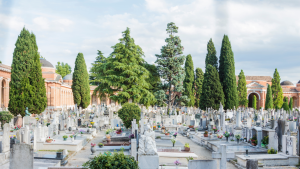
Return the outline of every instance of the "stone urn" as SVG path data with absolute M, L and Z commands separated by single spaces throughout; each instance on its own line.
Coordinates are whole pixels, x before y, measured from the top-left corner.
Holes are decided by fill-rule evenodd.
M 96 150 L 95 146 L 92 146 L 91 148 L 92 156 L 96 151 Z

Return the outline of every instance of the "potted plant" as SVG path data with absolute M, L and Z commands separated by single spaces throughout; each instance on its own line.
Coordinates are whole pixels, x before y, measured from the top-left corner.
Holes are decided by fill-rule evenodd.
M 230 133 L 226 131 L 226 132 L 223 133 L 223 134 L 226 138 L 227 143 L 228 142 L 228 138 L 230 135 Z
M 173 148 L 176 142 L 176 140 L 175 139 L 171 139 L 172 144 L 173 142 Z
M 93 143 L 91 143 L 91 148 L 92 156 L 96 151 L 95 146 L 97 145 Z
M 15 130 L 10 130 L 10 132 L 13 132 Z
M 101 148 L 105 145 L 103 143 L 98 143 L 99 148 Z
M 267 147 L 269 140 L 269 136 L 264 136 L 264 137 L 261 141 L 261 145 L 263 148 Z
M 216 132 L 218 129 L 215 127 L 214 126 L 212 130 L 214 131 L 215 134 Z
M 11 137 L 10 135 L 10 139 L 16 139 L 16 135 L 12 135 Z
M 65 135 L 63 137 L 63 141 L 66 141 L 68 137 L 69 136 Z
M 258 145 L 257 144 L 257 137 L 255 136 L 253 136 L 251 140 L 251 144 L 254 146 Z
M 94 123 L 96 122 L 90 122 L 93 127 L 94 125 Z
M 178 133 L 176 132 L 172 135 L 176 138 Z
M 168 132 L 166 132 L 165 135 L 167 136 L 171 133 Z
M 238 145 L 241 137 L 241 135 L 240 134 L 236 134 L 235 137 L 237 139 L 237 143 Z
M 81 129 L 79 131 L 81 135 L 82 138 L 84 132 L 84 131 L 85 130 Z
M 106 139 L 107 143 L 110 143 L 111 140 L 110 135 L 106 135 Z
M 46 140 L 47 143 L 51 143 L 53 140 L 54 139 L 50 139 L 50 137 L 47 139 Z
M 178 161 L 180 160 L 176 160 L 174 163 L 176 167 L 176 169 L 178 169 L 178 166 L 182 164 Z
M 208 131 L 205 131 L 204 133 L 204 137 L 208 137 Z
M 117 134 L 121 134 L 122 132 L 121 128 L 116 131 Z
M 185 143 L 185 146 L 184 144 L 185 151 L 190 151 L 190 148 L 189 143 Z
M 189 128 L 194 128 L 194 126 L 193 125 L 189 125 Z
M 70 137 L 72 142 L 74 141 L 74 136 L 72 135 L 68 136 Z

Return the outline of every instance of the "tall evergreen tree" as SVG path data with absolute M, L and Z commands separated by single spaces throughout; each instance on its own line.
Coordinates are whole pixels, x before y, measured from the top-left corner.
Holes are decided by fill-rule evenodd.
M 74 103 L 77 104 L 78 107 L 82 107 L 84 109 L 89 106 L 90 102 L 90 95 L 89 78 L 87 69 L 84 57 L 82 53 L 78 53 L 75 63 L 75 66 L 73 76 L 72 90 L 73 94 Z
M 241 71 L 238 77 L 239 77 L 238 84 L 238 96 L 239 106 L 249 107 L 248 106 L 247 91 L 246 83 L 246 79 L 243 71 L 242 69 Z
M 167 44 L 164 46 L 162 46 L 161 53 L 161 55 L 156 55 L 157 59 L 155 63 L 157 63 L 159 72 L 160 72 L 161 77 L 164 81 L 167 86 L 167 91 L 165 91 L 167 100 L 168 100 L 168 112 L 176 100 L 176 93 L 174 92 L 184 92 L 183 83 L 184 78 L 185 74 L 184 70 L 181 65 L 183 65 L 185 60 L 185 56 L 182 55 L 183 46 L 181 46 L 181 40 L 178 36 L 174 36 L 175 33 L 178 33 L 178 28 L 175 24 L 175 23 L 172 22 L 167 24 L 167 28 L 166 30 L 169 35 L 169 36 L 165 41 Z M 179 102 L 183 105 L 184 105 L 184 101 L 188 100 L 187 96 L 181 96 L 178 101 Z M 157 91 L 162 94 L 162 91 Z
M 216 68 L 218 72 L 218 59 L 216 55 L 216 50 L 214 46 L 214 44 L 212 40 L 213 39 L 210 39 L 207 45 L 207 53 L 205 61 L 205 66 L 206 68 L 208 64 L 210 64 Z
M 204 110 L 208 107 L 212 107 L 214 109 L 218 109 L 221 102 L 223 106 L 224 104 L 224 97 L 223 90 L 221 84 L 219 80 L 219 75 L 216 69 L 216 68 L 209 64 L 208 64 L 206 68 L 206 72 L 204 74 L 204 79 L 202 89 L 202 93 L 200 97 L 200 107 L 203 111 Z
M 219 74 L 221 85 L 222 83 L 223 90 L 225 97 L 225 109 L 232 109 L 235 107 L 233 106 L 238 106 L 237 103 L 237 95 L 236 77 L 235 74 L 235 66 L 234 57 L 229 39 L 227 35 L 224 35 L 222 43 L 220 58 L 219 63 Z
M 29 99 L 32 99 L 32 105 L 30 106 L 28 106 L 30 113 L 39 114 L 44 111 L 47 106 L 47 100 L 45 84 L 44 78 L 42 76 L 42 71 L 41 67 L 40 58 L 38 51 L 38 47 L 36 42 L 36 38 L 34 34 L 32 32 L 31 36 L 35 51 L 34 62 L 32 66 L 32 70 L 30 72 L 30 78 L 29 76 L 30 85 L 32 86 L 32 90 L 35 96 Z
M 256 99 L 257 101 L 255 94 L 253 97 L 252 107 L 255 111 L 257 108 L 257 103 Z
M 100 80 L 97 76 L 100 70 L 104 63 L 106 63 L 106 56 L 105 58 L 103 54 L 99 49 L 97 55 L 99 56 L 97 56 L 95 61 L 94 62 L 93 64 L 92 62 L 92 67 L 90 69 L 90 73 L 89 77 L 90 85 L 99 85 L 101 81 Z
M 288 105 L 288 97 L 285 96 L 284 99 L 284 103 L 285 101 Z
M 200 97 L 202 93 L 202 86 L 203 84 L 204 76 L 203 72 L 201 68 L 196 68 L 196 75 L 195 84 L 196 90 L 195 103 L 195 107 L 200 107 Z
M 293 108 L 293 98 L 291 96 L 289 103 L 289 107 L 291 111 Z
M 139 103 L 143 104 L 147 106 L 151 105 L 155 103 L 155 98 L 153 94 L 148 90 L 151 85 L 146 81 L 149 77 L 149 72 L 144 66 L 145 61 L 143 60 L 144 54 L 142 48 L 134 43 L 134 39 L 130 37 L 130 31 L 128 27 L 123 33 L 123 38 L 121 38 L 119 43 L 112 47 L 113 51 L 100 68 L 97 77 L 101 80 L 99 86 L 95 89 L 94 93 L 98 91 L 101 97 L 108 95 L 111 99 L 120 102 L 118 103 L 123 103 L 128 102 L 130 98 L 135 103 Z M 117 95 L 114 94 L 117 93 Z
M 189 54 L 186 59 L 185 66 L 185 78 L 183 84 L 185 91 L 184 90 L 184 95 L 186 95 L 190 100 L 187 104 L 187 106 L 194 106 L 195 102 L 195 97 L 194 92 L 195 94 L 194 82 L 195 78 L 194 71 L 194 67 L 193 63 L 192 56 Z
M 266 95 L 265 110 L 272 109 L 273 109 L 273 105 L 272 92 L 271 87 L 268 83 L 267 94 Z
M 283 93 L 280 83 L 280 79 L 281 81 L 279 73 L 276 67 L 274 74 L 273 73 L 272 83 L 271 90 L 272 88 L 273 101 L 273 105 L 275 109 L 280 109 L 282 107 L 283 101 Z
M 35 47 L 33 42 L 31 36 L 30 32 L 24 28 L 23 28 L 15 44 L 15 47 L 13 55 L 13 59 L 11 67 L 11 76 L 9 96 L 9 111 L 15 116 L 19 114 L 23 116 L 25 115 L 25 111 L 26 107 L 30 107 L 31 99 L 30 97 L 32 93 L 30 91 L 31 87 L 30 86 L 30 82 L 24 81 L 22 79 L 28 79 L 31 70 L 34 63 Z M 31 93 L 24 93 L 29 92 Z M 27 88 L 24 87 L 27 86 Z M 28 100 L 28 105 L 27 103 Z

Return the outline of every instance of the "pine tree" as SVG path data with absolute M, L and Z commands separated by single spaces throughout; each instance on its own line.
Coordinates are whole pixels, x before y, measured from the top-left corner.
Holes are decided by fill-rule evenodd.
M 161 77 L 164 81 L 167 86 L 167 91 L 164 92 L 167 94 L 168 106 L 168 110 L 167 108 L 168 112 L 176 100 L 176 96 L 175 92 L 184 92 L 183 83 L 184 78 L 185 74 L 184 70 L 181 65 L 183 65 L 185 60 L 185 56 L 182 55 L 183 46 L 181 46 L 181 40 L 178 36 L 174 36 L 175 33 L 178 33 L 178 28 L 175 24 L 175 23 L 172 22 L 167 24 L 167 32 L 169 36 L 165 41 L 167 44 L 161 48 L 161 55 L 156 55 L 157 59 L 155 63 L 157 63 L 159 72 L 160 72 Z M 181 96 L 178 101 L 179 102 L 183 105 L 188 100 L 188 96 Z M 159 92 L 162 93 L 162 91 Z
M 219 75 L 216 69 L 216 68 L 209 64 L 208 64 L 206 68 L 206 72 L 204 74 L 204 79 L 202 89 L 202 93 L 200 97 L 200 107 L 203 111 L 204 110 L 208 107 L 212 107 L 214 109 L 218 109 L 221 102 L 224 106 L 224 97 L 223 90 L 221 84 L 219 80 Z
M 159 86 L 161 83 L 160 76 L 156 65 L 152 64 L 148 64 L 146 61 L 143 65 L 149 72 L 149 78 L 146 79 L 146 82 L 149 83 L 149 88 L 148 90 L 153 94 L 157 91 L 159 90 Z
M 106 64 L 106 56 L 105 58 L 103 54 L 99 49 L 98 52 L 98 56 L 97 56 L 95 61 L 94 62 L 93 64 L 92 62 L 92 67 L 90 69 L 90 75 L 89 77 L 90 85 L 99 85 L 101 81 L 100 80 L 97 76 L 101 67 L 105 62 Z
M 216 50 L 214 46 L 214 44 L 212 40 L 213 39 L 210 39 L 207 45 L 207 53 L 205 61 L 205 66 L 206 68 L 208 64 L 210 64 L 216 68 L 218 72 L 218 59 L 216 55 Z
M 233 109 L 235 105 L 236 107 L 237 105 L 237 88 L 236 84 L 235 67 L 234 56 L 232 51 L 230 42 L 228 36 L 224 35 L 222 43 L 220 58 L 219 63 L 219 74 L 221 85 L 222 83 L 223 90 L 225 97 L 225 109 Z
M 121 38 L 119 43 L 112 47 L 113 51 L 102 66 L 101 65 L 97 77 L 101 82 L 94 92 L 94 93 L 98 91 L 101 97 L 108 95 L 112 100 L 118 101 L 118 103 L 125 103 L 132 99 L 132 102 L 144 104 L 146 107 L 155 103 L 155 98 L 153 94 L 149 91 L 150 85 L 147 81 L 149 77 L 149 72 L 143 65 L 145 62 L 143 58 L 144 54 L 141 47 L 134 43 L 134 39 L 130 37 L 130 31 L 128 27 L 123 33 L 123 38 Z M 114 94 L 117 93 L 117 95 Z
M 291 111 L 293 108 L 293 98 L 291 96 L 289 103 L 289 107 Z
M 44 111 L 47 106 L 47 100 L 45 84 L 44 78 L 42 76 L 42 71 L 41 67 L 40 58 L 38 51 L 38 48 L 36 43 L 36 39 L 34 34 L 31 34 L 31 39 L 32 37 L 33 44 L 35 47 L 35 53 L 34 62 L 32 66 L 32 70 L 30 71 L 30 75 L 29 79 L 32 90 L 34 94 L 34 97 L 29 98 L 32 99 L 32 105 L 28 107 L 30 113 L 39 114 Z
M 73 76 L 72 90 L 73 94 L 74 103 L 77 104 L 78 107 L 82 107 L 84 109 L 89 106 L 90 102 L 90 95 L 89 78 L 85 61 L 84 57 L 82 53 L 78 53 L 75 63 L 75 66 Z
M 275 109 L 280 109 L 282 107 L 283 101 L 283 93 L 280 83 L 280 76 L 277 70 L 277 69 L 276 67 L 274 74 L 273 73 L 272 83 L 271 90 L 272 88 L 273 101 L 273 105 Z
M 252 107 L 255 111 L 257 108 L 257 103 L 256 99 L 257 101 L 255 94 L 253 97 Z
M 194 92 L 195 94 L 194 83 L 194 76 L 195 78 L 194 71 L 194 67 L 193 63 L 192 56 L 189 54 L 186 59 L 185 66 L 185 78 L 183 84 L 185 91 L 184 90 L 184 95 L 189 96 L 187 97 L 191 100 L 187 103 L 187 106 L 194 106 L 195 102 L 195 97 Z
M 196 90 L 195 103 L 195 107 L 200 107 L 200 97 L 202 93 L 202 86 L 203 84 L 204 76 L 203 72 L 201 68 L 196 68 L 196 77 L 195 82 Z
M 28 79 L 31 70 L 34 63 L 34 55 L 36 50 L 29 31 L 24 28 L 23 28 L 15 44 L 15 47 L 13 55 L 13 59 L 11 67 L 11 76 L 9 96 L 9 110 L 12 114 L 16 116 L 16 115 L 20 114 L 23 116 L 25 115 L 25 111 L 26 107 L 30 107 L 30 102 L 32 101 L 30 97 L 26 97 L 29 96 L 33 93 L 24 93 L 25 87 L 26 85 L 27 87 L 25 92 L 30 91 L 30 86 L 29 88 L 27 82 L 23 82 L 23 79 Z M 28 100 L 28 105 L 27 103 Z
M 273 105 L 272 92 L 271 87 L 268 83 L 267 94 L 266 95 L 265 110 L 272 109 L 273 109 Z
M 242 69 L 241 71 L 238 77 L 239 77 L 238 84 L 238 96 L 239 106 L 249 107 L 248 106 L 247 91 L 246 83 L 246 79 L 243 71 Z

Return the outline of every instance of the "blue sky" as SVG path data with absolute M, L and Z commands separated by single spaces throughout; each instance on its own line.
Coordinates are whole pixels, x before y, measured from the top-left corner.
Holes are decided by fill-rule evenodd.
M 181 38 L 184 49 L 184 55 L 191 54 L 194 62 L 194 67 L 204 68 L 207 42 L 212 38 L 219 57 L 222 38 L 225 33 L 229 36 L 234 54 L 237 75 L 242 68 L 246 75 L 258 75 L 273 76 L 274 69 L 278 68 L 282 80 L 289 80 L 296 84 L 300 78 L 300 0 L 236 0 L 232 1 L 210 0 L 201 0 L 197 1 L 189 0 L 182 1 L 176 0 L 148 0 L 144 1 L 138 0 L 63 0 L 28 0 L 24 1 L 10 0 L 0 0 L 0 60 L 9 66 L 12 62 L 12 55 L 18 35 L 24 26 L 36 35 L 40 54 L 54 65 L 58 62 L 64 62 L 70 64 L 74 69 L 74 63 L 78 52 L 83 52 L 88 68 L 95 59 L 97 50 L 101 50 L 107 57 L 112 51 L 111 46 L 115 45 L 127 26 L 131 29 L 131 36 L 135 39 L 135 43 L 141 46 L 145 54 L 145 60 L 150 63 L 154 63 L 156 59 L 155 55 L 160 53 L 161 46 L 165 44 L 167 22 L 174 22 L 180 28 L 177 35 Z

